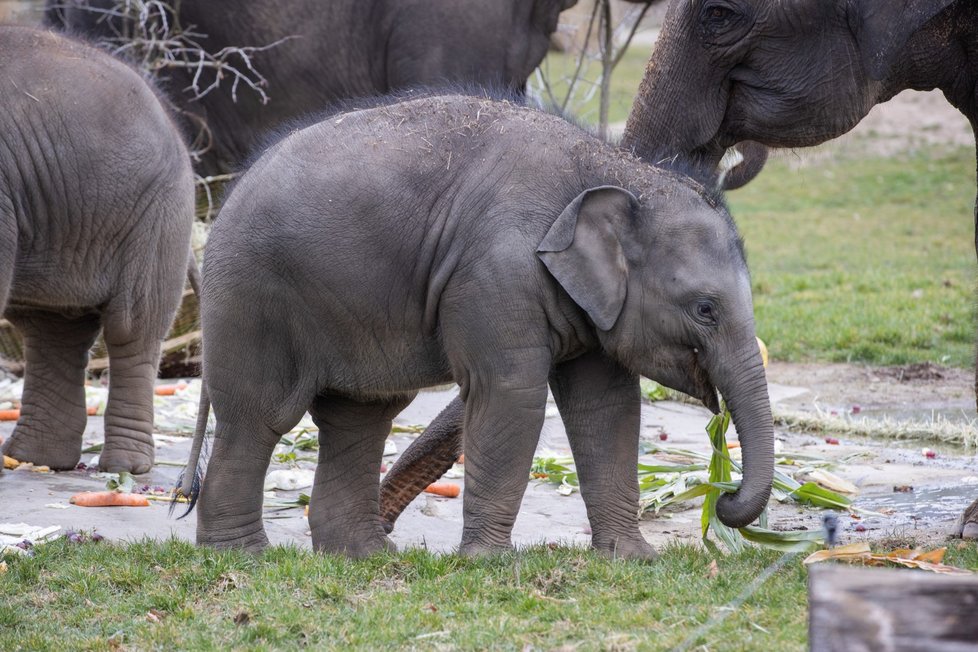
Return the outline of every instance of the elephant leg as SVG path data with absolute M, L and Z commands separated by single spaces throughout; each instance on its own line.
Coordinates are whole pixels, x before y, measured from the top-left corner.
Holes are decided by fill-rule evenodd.
M 592 547 L 611 557 L 635 559 L 653 559 L 657 554 L 639 532 L 638 522 L 639 491 L 637 477 L 638 445 L 640 422 L 640 398 L 638 378 L 599 352 L 593 352 L 557 366 L 551 377 L 551 387 L 570 442 L 592 531 Z
M 379 475 L 385 440 L 390 435 L 393 418 L 411 402 L 416 394 L 410 393 L 372 401 L 359 401 L 335 395 L 318 396 L 309 410 L 319 430 L 319 456 L 311 498 L 309 521 L 314 549 L 326 552 L 339 553 L 359 558 L 384 550 L 395 550 L 394 544 L 387 538 L 379 516 Z
M 223 421 L 219 413 L 211 452 L 198 501 L 196 539 L 197 544 L 220 548 L 239 548 L 256 552 L 269 545 L 262 519 L 264 481 L 274 449 L 282 435 L 264 424 L 264 416 L 256 406 L 258 401 L 242 402 L 240 410 L 235 410 L 233 421 Z
M 539 372 L 539 382 L 531 375 L 515 379 L 490 378 L 468 387 L 465 396 L 466 421 L 464 426 L 465 484 L 463 508 L 464 521 L 460 553 L 467 556 L 478 556 L 512 549 L 511 534 L 528 483 L 533 457 L 545 416 L 546 396 L 546 376 L 550 362 L 546 360 L 547 369 L 531 363 Z
M 10 439 L 5 445 L 5 454 L 19 460 L 62 470 L 74 469 L 80 458 L 83 435 L 87 420 L 84 387 L 88 353 L 100 329 L 99 316 L 93 313 L 73 319 L 51 312 L 16 310 L 7 316 L 23 335 L 26 352 L 25 376 L 20 419 Z
M 99 459 L 99 466 L 102 471 L 114 472 L 125 471 L 137 474 L 148 473 L 154 464 L 155 450 L 153 436 L 153 390 L 158 371 L 161 344 L 166 331 L 141 321 L 149 318 L 136 315 L 122 315 L 110 312 L 105 315 L 104 337 L 109 358 L 109 392 L 105 412 L 105 443 Z
M 956 525 L 954 535 L 966 539 L 978 539 L 978 500 L 975 500 L 970 506 L 966 508 Z
M 416 439 L 398 459 L 382 481 L 380 488 L 380 512 L 385 532 L 391 532 L 397 519 L 402 512 L 428 485 L 437 480 L 452 467 L 462 453 L 462 432 L 465 410 L 464 402 L 457 396 L 429 425 L 421 436 Z

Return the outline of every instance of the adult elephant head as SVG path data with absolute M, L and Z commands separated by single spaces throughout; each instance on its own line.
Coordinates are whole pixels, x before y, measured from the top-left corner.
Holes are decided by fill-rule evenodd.
M 964 69 L 968 38 L 973 46 L 976 15 L 973 3 L 957 0 L 800 0 L 788 3 L 765 0 L 673 0 L 626 127 L 622 144 L 649 160 L 678 157 L 689 162 L 702 178 L 712 176 L 726 149 L 742 141 L 756 141 L 772 147 L 798 147 L 818 144 L 849 131 L 876 105 L 906 88 L 929 89 L 954 87 L 956 78 Z M 949 97 L 956 106 L 975 108 L 973 73 L 971 84 Z

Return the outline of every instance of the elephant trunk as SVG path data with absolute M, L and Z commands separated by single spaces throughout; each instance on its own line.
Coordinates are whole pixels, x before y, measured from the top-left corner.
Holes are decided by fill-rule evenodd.
M 706 56 L 705 51 L 690 49 L 685 43 L 688 39 L 685 13 L 678 2 L 671 4 L 627 121 L 620 145 L 650 163 L 675 160 L 692 168 L 691 172 L 701 180 L 712 179 L 724 152 L 723 148 L 713 142 L 723 117 L 725 104 L 725 91 L 711 79 L 693 72 L 711 69 L 695 59 Z
M 734 493 L 723 494 L 719 499 L 716 507 L 717 515 L 721 522 L 730 527 L 737 528 L 748 525 L 758 518 L 769 500 L 774 472 L 774 443 L 773 425 L 765 373 L 760 353 L 751 334 L 749 347 L 745 345 L 744 359 L 737 364 L 711 375 L 724 398 L 739 436 L 742 452 L 743 476 L 740 488 Z

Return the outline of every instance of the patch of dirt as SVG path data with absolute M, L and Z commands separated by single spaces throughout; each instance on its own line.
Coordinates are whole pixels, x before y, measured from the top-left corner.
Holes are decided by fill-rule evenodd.
M 807 388 L 809 392 L 781 400 L 778 404 L 803 409 L 817 405 L 824 409 L 836 408 L 848 410 L 855 405 L 865 408 L 892 410 L 964 409 L 974 413 L 975 408 L 974 389 L 974 373 L 969 370 L 945 367 L 929 363 L 892 367 L 872 367 L 863 365 L 771 362 L 767 373 L 769 381 L 776 384 Z

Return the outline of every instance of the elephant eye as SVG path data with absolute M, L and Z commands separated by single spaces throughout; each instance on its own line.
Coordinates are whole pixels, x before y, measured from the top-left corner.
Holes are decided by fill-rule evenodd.
M 699 318 L 705 321 L 715 321 L 715 309 L 711 301 L 701 300 L 703 301 L 698 301 L 695 307 L 696 313 Z
M 714 6 L 707 9 L 706 14 L 706 18 L 714 20 L 723 20 L 729 18 L 732 12 L 729 8 L 717 6 Z

